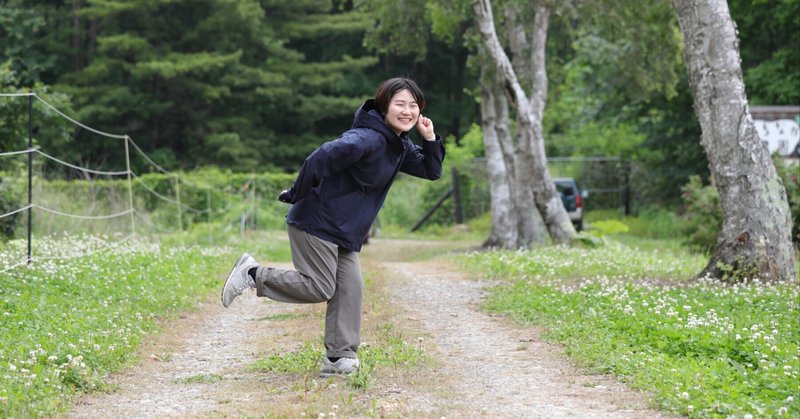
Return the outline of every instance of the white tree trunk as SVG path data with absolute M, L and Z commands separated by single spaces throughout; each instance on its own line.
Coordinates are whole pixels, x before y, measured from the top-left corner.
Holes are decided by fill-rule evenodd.
M 548 81 L 546 69 L 546 43 L 549 24 L 549 18 L 553 5 L 553 1 L 541 0 L 536 2 L 531 51 L 532 90 L 531 95 L 531 148 L 533 152 L 535 166 L 534 170 L 538 177 L 539 181 L 533 183 L 535 202 L 553 240 L 557 243 L 568 242 L 576 236 L 576 231 L 564 207 L 559 194 L 556 189 L 549 172 L 545 153 L 542 121 L 548 92 Z
M 527 32 L 525 28 L 525 17 L 520 3 L 510 2 L 506 4 L 505 19 L 511 63 L 521 85 L 528 84 L 533 86 L 533 70 L 531 58 L 531 44 L 527 38 Z M 548 232 L 540 210 L 527 212 L 517 212 L 517 220 L 526 217 L 533 217 L 529 222 L 519 224 L 519 241 L 518 246 L 524 246 L 542 244 L 546 242 Z M 516 129 L 514 135 L 514 142 L 516 149 L 511 157 L 515 157 L 514 166 L 531 165 L 536 168 L 536 157 L 529 157 L 529 150 L 534 150 L 535 143 L 531 141 L 531 131 L 525 128 L 524 116 L 517 112 L 516 117 Z M 537 204 L 535 196 L 536 184 L 529 176 L 531 172 L 524 170 L 516 172 L 515 183 L 519 188 L 531 189 L 531 193 L 513 195 L 515 199 L 525 203 L 525 205 L 516 205 L 520 208 L 528 208 Z M 500 77 L 496 79 L 498 88 L 506 82 Z M 533 205 L 526 201 L 533 200 Z M 506 117 L 508 113 L 506 108 Z
M 553 184 L 546 161 L 541 130 L 541 116 L 545 100 L 539 96 L 535 99 L 537 108 L 534 108 L 520 84 L 510 61 L 500 44 L 496 34 L 490 0 L 473 0 L 477 26 L 489 54 L 497 67 L 498 74 L 503 80 L 503 90 L 517 113 L 519 130 L 523 133 L 523 140 L 517 143 L 519 163 L 515 167 L 517 195 L 524 196 L 534 187 L 536 191 L 534 198 L 552 239 L 557 243 L 569 242 L 576 234 Z M 524 245 L 529 245 L 534 239 L 534 218 L 529 216 L 520 218 L 520 239 Z M 519 214 L 533 214 L 533 208 L 525 208 L 532 200 L 525 199 L 518 208 Z M 542 67 L 540 71 L 544 71 L 544 61 L 540 60 L 538 65 Z M 544 8 L 549 16 L 549 5 L 539 5 Z M 542 45 L 546 39 L 546 25 L 543 29 L 545 36 Z M 543 59 L 544 53 L 543 47 L 540 53 Z M 534 38 L 542 38 L 541 33 Z M 536 69 L 533 74 L 539 74 Z
M 511 185 L 513 176 L 509 170 L 499 136 L 504 135 L 508 136 L 507 123 L 508 115 L 505 111 L 505 120 L 499 120 L 498 115 L 503 113 L 497 110 L 506 106 L 501 99 L 502 92 L 498 92 L 497 84 L 495 80 L 493 68 L 487 69 L 485 62 L 481 67 L 481 124 L 484 136 L 484 143 L 490 192 L 492 223 L 491 231 L 488 239 L 483 243 L 483 247 L 497 247 L 511 249 L 518 247 L 517 220 L 515 206 L 512 199 L 512 189 Z M 500 126 L 506 124 L 505 129 Z
M 734 280 L 757 277 L 772 280 L 796 281 L 794 252 L 791 240 L 791 219 L 785 189 L 770 158 L 768 150 L 759 139 L 749 110 L 742 76 L 736 31 L 725 0 L 671 0 L 679 21 L 685 44 L 685 58 L 694 101 L 694 107 L 702 129 L 701 143 L 708 157 L 710 171 L 719 194 L 723 215 L 723 226 L 710 262 L 701 274 Z

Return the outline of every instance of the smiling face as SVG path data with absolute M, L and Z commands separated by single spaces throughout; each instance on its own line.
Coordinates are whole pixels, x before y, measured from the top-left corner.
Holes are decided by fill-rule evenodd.
M 420 110 L 419 106 L 413 95 L 406 88 L 397 92 L 389 101 L 384 120 L 387 125 L 397 134 L 410 131 L 415 125 L 419 116 Z

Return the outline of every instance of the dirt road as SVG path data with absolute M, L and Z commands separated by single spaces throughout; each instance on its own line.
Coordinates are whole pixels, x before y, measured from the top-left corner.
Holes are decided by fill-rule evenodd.
M 479 305 L 489 281 L 472 279 L 454 270 L 445 259 L 417 262 L 405 262 L 409 253 L 419 253 L 432 243 L 377 240 L 361 256 L 368 283 L 365 301 L 364 340 L 368 342 L 377 328 L 386 329 L 386 324 L 425 351 L 427 361 L 416 365 L 377 368 L 369 388 L 354 388 L 344 379 L 319 379 L 314 372 L 298 373 L 263 372 L 251 369 L 255 360 L 299 350 L 303 342 L 318 341 L 322 331 L 324 305 L 288 305 L 257 298 L 253 293 L 240 297 L 228 310 L 221 307 L 215 294 L 197 310 L 166 324 L 163 332 L 143 344 L 139 363 L 109 379 L 111 391 L 82 397 L 69 415 L 73 417 L 322 417 L 517 417 L 644 418 L 659 417 L 658 413 L 646 408 L 646 397 L 607 377 L 583 374 L 568 362 L 558 347 L 541 342 L 538 330 L 516 326 L 510 320 L 480 312 Z

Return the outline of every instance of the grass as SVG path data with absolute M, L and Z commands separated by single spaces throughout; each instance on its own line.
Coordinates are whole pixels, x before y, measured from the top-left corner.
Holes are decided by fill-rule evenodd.
M 525 323 L 543 326 L 547 329 L 546 337 L 564 345 L 568 354 L 594 372 L 612 374 L 636 387 L 652 393 L 658 406 L 670 412 L 693 417 L 766 417 L 785 415 L 797 417 L 800 413 L 800 363 L 798 345 L 800 341 L 799 290 L 797 284 L 766 284 L 755 281 L 747 284 L 732 285 L 709 279 L 689 280 L 704 264 L 707 258 L 683 251 L 673 244 L 637 238 L 628 240 L 629 246 L 613 240 L 610 245 L 596 249 L 549 247 L 527 251 L 475 253 L 458 257 L 465 267 L 481 274 L 506 279 L 507 283 L 493 290 L 486 306 L 490 311 L 508 314 Z
M 797 284 L 725 284 L 710 280 L 689 280 L 707 262 L 706 256 L 688 253 L 678 240 L 653 240 L 649 234 L 607 234 L 605 247 L 593 248 L 553 246 L 528 250 L 454 255 L 469 270 L 504 280 L 491 294 L 486 308 L 547 329 L 546 337 L 563 344 L 568 354 L 596 373 L 610 373 L 652 394 L 659 408 L 691 417 L 800 416 L 798 343 L 800 339 L 799 293 Z M 62 260 L 44 260 L 0 275 L 0 417 L 57 416 L 70 408 L 72 395 L 103 388 L 103 376 L 132 364 L 135 348 L 147 334 L 158 331 L 159 320 L 190 308 L 219 285 L 219 280 L 243 249 L 264 261 L 289 261 L 290 256 L 284 231 L 241 235 L 211 224 L 180 235 L 162 237 L 160 245 L 136 240 L 95 255 Z M 364 335 L 368 339 L 359 350 L 362 370 L 344 379 L 346 390 L 327 396 L 339 381 L 316 381 L 323 346 L 321 337 L 303 341 L 296 350 L 264 358 L 252 365 L 255 370 L 284 376 L 290 381 L 302 381 L 306 387 L 304 407 L 288 406 L 287 414 L 300 408 L 354 416 L 371 410 L 366 404 L 380 376 L 394 374 L 415 376 L 429 360 L 421 344 L 399 319 L 384 288 L 393 286 L 384 273 L 367 266 Z M 74 257 L 114 244 L 116 237 L 65 236 L 58 239 L 35 239 L 35 254 Z M 448 231 L 429 228 L 438 241 L 420 241 L 395 259 L 419 261 L 465 243 L 441 239 Z M 0 247 L 0 261 L 19 260 L 25 243 L 16 241 Z M 225 379 L 211 373 L 179 379 L 182 384 L 214 384 Z M 308 314 L 280 314 L 257 319 L 263 321 L 304 321 Z M 473 226 L 474 230 L 460 238 L 472 242 L 484 229 Z M 667 231 L 669 221 L 652 229 Z M 365 254 L 378 251 L 366 245 Z
M 368 343 L 362 343 L 358 352 L 361 367 L 357 373 L 346 376 L 347 383 L 352 389 L 363 390 L 369 389 L 375 381 L 375 367 L 405 368 L 414 368 L 428 361 L 427 356 L 421 346 L 409 343 L 404 333 L 391 322 L 387 322 L 376 326 L 372 333 L 374 340 Z M 282 354 L 271 355 L 255 362 L 251 367 L 254 371 L 271 372 L 281 374 L 291 374 L 307 377 L 316 377 L 319 373 L 320 361 L 323 356 L 323 337 L 317 339 L 305 341 L 297 350 Z
M 427 361 L 427 357 L 421 347 L 408 343 L 392 323 L 387 323 L 379 326 L 375 341 L 367 344 L 362 344 L 358 352 L 361 367 L 357 373 L 346 376 L 347 383 L 352 389 L 367 390 L 374 384 L 376 367 L 412 368 L 418 366 Z M 315 376 L 319 374 L 320 360 L 324 354 L 320 348 L 324 347 L 322 337 L 304 342 L 298 350 L 283 354 L 271 355 L 254 363 L 251 368 L 257 371 L 304 376 Z
M 176 382 L 186 384 L 211 384 L 216 383 L 223 380 L 223 376 L 216 374 L 199 374 L 179 379 L 177 379 Z
M 108 373 L 130 365 L 139 342 L 146 334 L 158 331 L 159 320 L 173 316 L 180 311 L 192 308 L 212 290 L 217 290 L 220 280 L 240 252 L 235 246 L 248 245 L 250 250 L 266 259 L 279 260 L 286 252 L 263 236 L 251 237 L 243 243 L 240 237 L 234 236 L 228 244 L 199 246 L 179 243 L 192 243 L 190 235 L 172 244 L 154 244 L 137 238 L 120 245 L 111 237 L 65 235 L 59 238 L 36 238 L 35 243 L 36 255 L 58 256 L 66 259 L 41 259 L 29 267 L 23 266 L 0 274 L 0 377 L 0 417 L 56 416 L 70 407 L 72 395 L 103 388 L 102 378 Z M 0 248 L 0 261 L 20 260 L 25 241 L 11 241 Z

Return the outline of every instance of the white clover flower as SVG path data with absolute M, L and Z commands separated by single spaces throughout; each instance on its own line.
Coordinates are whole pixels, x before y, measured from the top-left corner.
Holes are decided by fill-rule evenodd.
M 13 364 L 8 364 L 8 369 L 11 371 L 16 371 L 16 366 Z
M 680 398 L 689 400 L 689 396 L 688 392 L 682 392 L 679 396 Z

